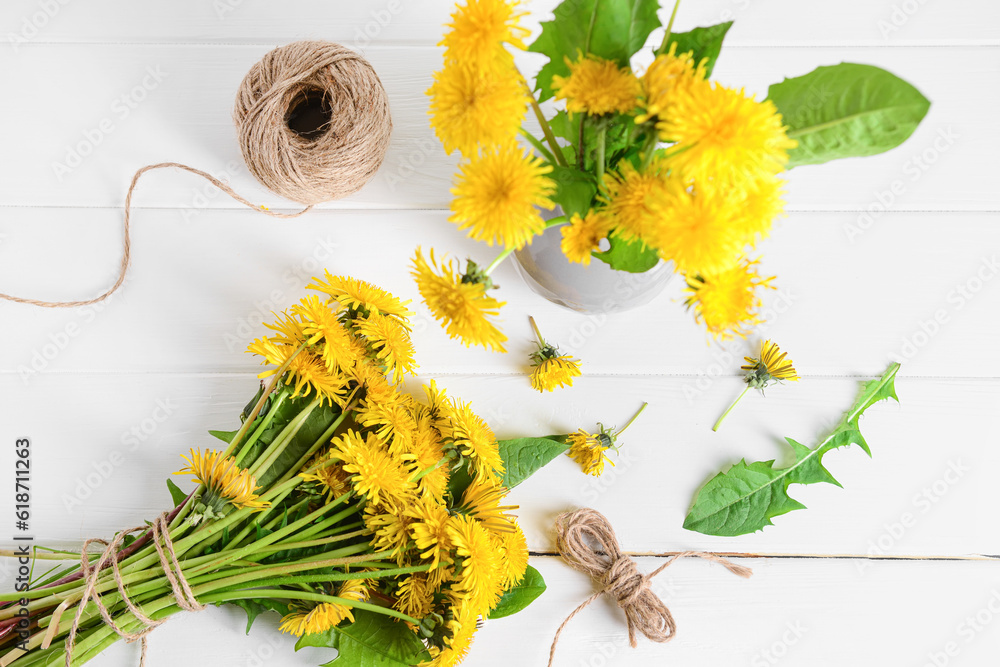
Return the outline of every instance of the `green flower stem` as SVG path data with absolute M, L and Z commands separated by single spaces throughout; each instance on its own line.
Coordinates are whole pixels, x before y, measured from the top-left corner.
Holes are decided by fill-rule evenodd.
M 519 134 L 527 140 L 532 146 L 539 153 L 551 164 L 557 164 L 554 154 L 548 149 L 544 143 L 540 141 L 523 127 L 519 129 Z
M 537 324 L 534 319 L 533 316 L 529 316 L 529 322 L 533 330 L 537 340 L 540 348 L 544 348 L 546 344 L 544 339 Z
M 248 469 L 253 476 L 259 477 L 269 469 L 277 460 L 285 448 L 297 434 L 312 413 L 320 404 L 320 397 L 312 401 L 290 421 L 276 438 Z
M 205 596 L 203 601 L 207 603 L 224 602 L 239 599 L 278 599 L 305 600 L 330 603 L 353 608 L 361 609 L 378 613 L 419 625 L 420 620 L 386 607 L 365 602 L 355 601 L 323 594 L 276 590 L 259 589 L 255 590 L 237 593 L 221 593 Z
M 633 415 L 631 419 L 616 433 L 616 437 L 620 435 L 631 426 L 642 413 L 646 408 L 648 406 L 648 402 L 644 402 L 637 412 Z
M 337 542 L 365 535 L 368 531 L 365 529 L 361 529 L 343 533 L 324 538 L 269 546 L 260 550 L 256 555 L 268 555 L 271 553 L 286 550 L 291 550 L 302 549 L 336 543 Z
M 713 432 L 718 431 L 723 421 L 746 394 L 751 387 L 748 385 L 719 418 L 712 428 Z
M 303 342 L 292 354 L 276 371 L 273 376 L 271 381 L 246 420 L 245 420 L 222 456 L 230 456 L 245 436 L 250 427 L 256 419 L 268 397 L 280 381 L 281 377 L 288 368 L 296 356 L 306 347 L 306 343 Z
M 656 128 L 650 128 L 642 149 L 642 171 L 644 172 L 649 168 L 655 154 L 658 141 L 658 136 Z
M 279 484 L 284 482 L 299 474 L 303 467 L 319 449 L 330 442 L 336 431 L 356 405 L 352 395 L 346 405 L 342 410 L 340 415 L 319 437 L 300 459 L 275 483 Z
M 317 575 L 303 575 L 295 577 L 283 577 L 257 582 L 253 585 L 261 587 L 279 585 L 291 585 L 303 583 L 323 583 L 331 581 L 338 581 L 362 579 L 374 579 L 399 576 L 399 575 L 430 571 L 431 564 L 418 565 L 402 567 L 394 567 L 390 569 L 383 569 L 376 571 L 360 571 L 345 573 L 325 573 Z M 366 562 L 358 565 L 368 565 Z
M 484 275 L 489 276 L 508 256 L 514 252 L 514 248 L 506 248 L 505 250 L 501 251 L 487 267 L 484 271 Z
M 602 185 L 605 168 L 606 135 L 607 129 L 605 124 L 601 123 L 598 131 L 597 142 L 596 171 L 597 183 Z
M 237 464 L 241 463 L 252 447 L 259 439 L 265 430 L 269 427 L 277 413 L 281 405 L 288 396 L 288 392 L 282 387 L 264 418 L 251 436 L 241 448 L 239 452 L 234 457 Z
M 577 168 L 581 171 L 585 171 L 586 146 L 585 135 L 585 129 L 587 117 L 584 113 L 581 117 L 578 139 L 577 152 Z
M 676 0 L 675 4 L 668 22 L 663 40 L 660 47 L 657 52 L 660 53 L 666 53 L 669 45 L 669 39 L 671 35 L 675 19 L 677 15 L 681 0 Z
M 550 125 L 545 117 L 535 96 L 525 78 L 515 66 L 517 72 L 525 89 L 527 95 L 536 118 L 541 128 L 546 141 L 549 145 L 556 162 L 561 166 L 567 166 L 565 158 L 553 132 Z

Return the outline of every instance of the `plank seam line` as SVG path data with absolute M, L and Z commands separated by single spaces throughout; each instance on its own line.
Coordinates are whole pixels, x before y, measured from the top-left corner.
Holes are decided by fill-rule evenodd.
M 858 554 L 809 554 L 753 553 L 706 550 L 714 554 L 728 558 L 772 560 L 828 560 L 851 561 L 855 560 L 870 561 L 911 562 L 993 562 L 1000 561 L 1000 555 L 976 554 L 965 556 L 882 556 L 874 557 Z M 650 558 L 665 559 L 673 556 L 680 552 L 650 553 L 625 551 L 624 555 L 634 558 Z M 533 557 L 554 558 L 561 558 L 559 553 L 551 551 L 539 551 L 529 550 L 529 556 Z
M 432 206 L 371 207 L 322 207 L 314 209 L 314 212 L 389 212 L 412 211 L 450 212 L 449 208 Z M 48 209 L 59 210 L 70 209 L 93 210 L 122 210 L 122 206 L 83 204 L 18 204 L 0 203 L 1 209 L 34 209 L 43 210 Z M 886 217 L 907 214 L 1000 214 L 1000 208 L 966 209 L 902 209 L 898 208 L 891 211 L 884 211 L 879 214 Z M 785 208 L 785 213 L 790 214 L 868 213 L 868 209 Z M 133 205 L 133 210 L 168 211 L 180 211 L 185 209 L 186 205 L 168 206 L 151 206 Z M 219 205 L 199 210 L 212 211 L 238 211 L 248 213 L 254 213 L 242 207 Z M 299 209 L 282 206 L 272 206 L 273 211 L 294 211 Z
M 35 375 L 55 377 L 69 375 L 122 376 L 156 375 L 165 376 L 181 376 L 211 378 L 257 378 L 257 372 L 249 371 L 179 371 L 157 370 L 73 370 L 38 371 Z M 686 373 L 586 373 L 583 378 L 609 379 L 630 378 L 698 379 L 704 375 Z M 435 372 L 419 374 L 416 378 L 471 378 L 484 377 L 511 378 L 528 377 L 526 373 L 506 372 Z M 1000 376 L 948 376 L 926 375 L 904 375 L 899 377 L 906 380 L 935 381 L 999 381 Z M 877 378 L 877 374 L 809 374 L 800 376 L 803 379 L 823 380 L 832 379 L 846 379 L 859 380 Z M 0 369 L 0 375 L 18 375 L 21 371 L 14 369 Z M 719 378 L 740 378 L 742 374 L 737 373 L 715 376 Z
M 899 42 L 890 44 L 865 40 L 849 41 L 789 42 L 727 43 L 726 50 L 785 49 L 822 49 L 845 48 L 894 49 L 935 48 L 953 49 L 966 48 L 1000 48 L 1000 40 L 988 39 L 971 39 L 963 42 Z M 242 42 L 154 41 L 147 41 L 56 40 L 35 40 L 19 45 L 19 47 L 69 46 L 137 47 L 265 48 L 270 49 L 275 47 L 273 41 L 268 43 L 251 41 Z M 444 50 L 436 45 L 405 40 L 387 41 L 383 43 L 370 45 L 359 51 L 363 52 L 396 49 L 423 49 L 439 51 Z M 15 41 L 5 37 L 0 43 L 11 44 Z

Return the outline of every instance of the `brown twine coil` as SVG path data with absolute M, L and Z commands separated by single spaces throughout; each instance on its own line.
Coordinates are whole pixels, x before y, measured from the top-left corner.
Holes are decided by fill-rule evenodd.
M 240 203 L 274 218 L 294 218 L 307 212 L 317 203 L 337 199 L 356 192 L 372 178 L 384 160 L 392 128 L 387 96 L 379 78 L 365 58 L 341 45 L 320 41 L 300 41 L 272 50 L 246 74 L 238 92 L 234 114 L 241 150 L 249 170 L 265 186 L 280 196 L 306 205 L 306 209 L 293 213 L 276 212 L 253 204 L 227 185 L 207 172 L 172 161 L 143 166 L 133 176 L 125 198 L 122 255 L 115 284 L 95 298 L 69 301 L 47 301 L 0 293 L 0 300 L 51 308 L 77 307 L 98 303 L 113 295 L 124 283 L 131 263 L 130 221 L 132 197 L 140 177 L 148 171 L 171 167 L 199 175 Z
M 752 575 L 752 570 L 711 553 L 687 551 L 673 555 L 654 571 L 644 575 L 639 572 L 636 563 L 622 551 L 613 528 L 607 518 L 595 510 L 586 508 L 561 514 L 556 520 L 557 547 L 560 554 L 571 567 L 587 574 L 602 584 L 601 588 L 582 603 L 562 622 L 555 635 L 550 650 L 548 666 L 552 666 L 557 645 L 562 631 L 575 616 L 602 595 L 611 596 L 625 613 L 630 645 L 635 649 L 637 631 L 654 642 L 668 642 L 676 635 L 676 624 L 670 610 L 649 588 L 650 580 L 680 558 L 693 557 L 719 563 L 738 576 L 748 578 Z
M 285 198 L 307 205 L 340 198 L 355 192 L 371 179 L 381 164 L 388 148 L 392 126 L 387 95 L 375 71 L 365 58 L 342 45 L 321 41 L 300 41 L 272 50 L 247 73 L 238 91 L 234 112 L 243 157 L 250 170 L 263 185 Z M 299 121 L 307 126 L 297 131 L 293 128 Z M 322 122 L 313 124 L 306 115 Z
M 148 526 L 139 526 L 119 532 L 110 542 L 99 538 L 93 538 L 85 541 L 81 553 L 81 563 L 85 584 L 85 589 L 78 603 L 76 613 L 65 644 L 65 666 L 71 667 L 75 640 L 84 610 L 89 601 L 93 601 L 104 623 L 128 643 L 141 641 L 140 667 L 144 666 L 147 653 L 147 634 L 167 620 L 150 618 L 129 598 L 119 567 L 119 552 L 126 536 L 141 531 L 149 531 L 160 561 L 160 565 L 171 587 L 177 605 L 185 611 L 199 611 L 205 608 L 195 597 L 181 569 L 169 534 L 168 513 L 164 512 Z M 101 573 L 109 564 L 122 601 L 135 618 L 143 624 L 143 629 L 133 633 L 124 630 L 117 624 L 103 601 L 97 588 Z M 67 599 L 57 607 L 51 618 L 49 628 L 41 646 L 42 650 L 48 648 L 58 632 L 61 616 L 72 603 L 72 599 Z M 88 550 L 91 544 L 102 544 L 105 548 L 95 565 L 91 565 Z

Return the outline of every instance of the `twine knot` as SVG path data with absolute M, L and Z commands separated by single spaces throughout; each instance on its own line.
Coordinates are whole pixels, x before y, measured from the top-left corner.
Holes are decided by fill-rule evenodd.
M 76 613 L 66 641 L 65 656 L 65 667 L 71 667 L 75 640 L 85 608 L 90 600 L 94 603 L 104 623 L 128 643 L 141 641 L 140 667 L 144 667 L 147 651 L 147 634 L 167 620 L 150 618 L 134 603 L 128 594 L 119 566 L 120 553 L 124 540 L 127 536 L 140 531 L 149 532 L 149 537 L 157 552 L 162 570 L 171 587 L 176 604 L 182 609 L 188 611 L 199 611 L 206 608 L 196 598 L 182 571 L 169 534 L 168 512 L 164 512 L 148 525 L 139 526 L 119 532 L 110 542 L 99 538 L 86 539 L 81 550 L 81 566 L 85 583 L 85 588 L 79 600 L 73 597 L 64 600 L 53 613 L 47 633 L 40 648 L 47 649 L 58 632 L 61 617 L 68 607 L 77 602 Z M 113 578 L 122 602 L 143 627 L 136 632 L 129 632 L 117 624 L 101 598 L 99 582 L 103 570 L 108 566 L 112 568 Z M 96 563 L 92 566 L 87 547 L 94 543 L 106 546 Z
M 694 557 L 719 563 L 738 576 L 748 578 L 753 571 L 712 553 L 687 551 L 672 555 L 659 568 L 648 574 L 641 574 L 634 560 L 623 553 L 613 528 L 607 518 L 595 510 L 585 508 L 560 515 L 556 520 L 556 542 L 559 553 L 570 566 L 589 575 L 602 584 L 601 588 L 582 603 L 565 619 L 558 629 L 551 646 L 548 665 L 551 667 L 560 635 L 572 618 L 603 594 L 612 597 L 625 614 L 630 644 L 634 649 L 637 645 L 636 634 L 640 633 L 654 642 L 668 642 L 676 634 L 676 624 L 670 610 L 650 588 L 650 580 L 679 558 Z

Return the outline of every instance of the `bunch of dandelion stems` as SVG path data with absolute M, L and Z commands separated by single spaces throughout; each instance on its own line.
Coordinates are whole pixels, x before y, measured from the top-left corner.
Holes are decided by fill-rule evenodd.
M 203 486 L 191 494 L 168 514 L 169 534 L 185 578 L 201 604 L 222 603 L 244 599 L 325 602 L 372 611 L 418 624 L 419 620 L 382 605 L 339 598 L 316 591 L 325 583 L 359 578 L 376 579 L 429 570 L 429 564 L 401 567 L 372 548 L 359 515 L 362 509 L 349 492 L 286 524 L 288 518 L 305 509 L 317 497 L 289 498 L 303 480 L 298 476 L 312 456 L 329 441 L 355 404 L 350 401 L 297 463 L 259 495 L 271 505 L 263 511 L 250 508 L 235 509 L 223 517 L 196 525 L 186 520 Z M 16 667 L 54 667 L 65 664 L 65 641 L 87 584 L 78 565 L 73 573 L 60 578 L 71 566 L 26 591 L 0 596 L 0 659 L 21 655 L 5 665 Z M 180 611 L 151 540 L 149 530 L 119 554 L 120 573 L 130 599 L 148 618 L 158 621 Z M 83 664 L 121 638 L 102 621 L 96 605 L 90 600 L 84 609 L 73 649 L 73 665 Z M 290 392 L 283 385 L 263 419 L 255 422 L 276 380 L 261 397 L 224 454 L 231 455 L 249 433 L 236 458 L 238 463 L 268 427 L 279 405 Z M 97 580 L 96 590 L 122 630 L 129 634 L 146 627 L 124 606 L 109 562 Z M 317 399 L 302 409 L 248 469 L 257 475 L 264 471 L 303 426 L 306 417 L 319 404 Z M 11 604 L 27 598 L 31 623 L 26 655 L 14 647 L 20 641 L 16 631 L 20 605 Z M 56 609 L 64 605 L 51 648 L 40 650 Z M 32 555 L 35 560 L 79 560 L 79 554 L 56 552 Z M 278 564 L 258 563 L 277 552 L 292 552 Z M 96 553 L 89 556 L 92 565 L 101 557 Z

